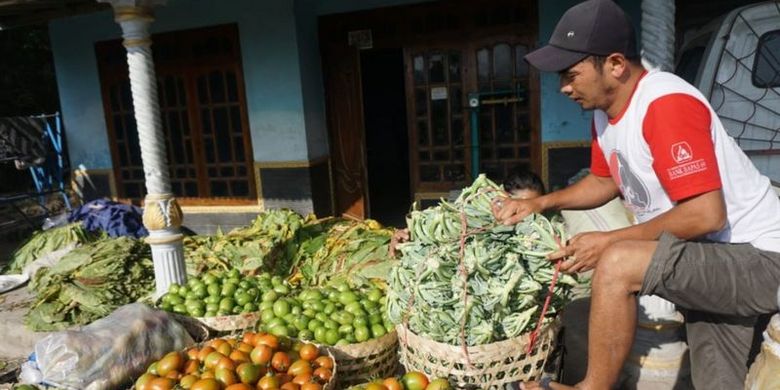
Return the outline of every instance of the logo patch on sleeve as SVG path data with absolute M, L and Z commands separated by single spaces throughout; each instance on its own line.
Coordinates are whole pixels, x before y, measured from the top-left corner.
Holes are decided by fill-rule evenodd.
M 687 142 L 680 142 L 672 145 L 671 149 L 671 153 L 674 160 L 678 165 L 667 169 L 667 172 L 671 180 L 677 179 L 683 177 L 700 172 L 706 171 L 707 167 L 706 161 L 703 159 L 693 160 L 693 154 L 691 148 Z
M 688 161 L 692 160 L 693 156 L 692 150 L 687 142 L 679 142 L 672 145 L 671 150 L 673 159 L 677 164 L 681 164 Z

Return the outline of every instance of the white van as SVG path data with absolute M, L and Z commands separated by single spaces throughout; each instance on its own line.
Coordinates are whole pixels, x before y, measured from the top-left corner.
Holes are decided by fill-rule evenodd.
M 771 179 L 777 188 L 780 181 L 780 1 L 768 1 L 738 8 L 700 28 L 686 33 L 675 72 L 696 86 L 709 100 L 719 116 L 728 132 L 748 155 L 760 171 Z

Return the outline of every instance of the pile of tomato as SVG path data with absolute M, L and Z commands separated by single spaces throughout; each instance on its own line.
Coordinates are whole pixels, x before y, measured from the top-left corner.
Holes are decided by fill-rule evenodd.
M 135 381 L 135 390 L 167 390 L 178 388 L 193 390 L 320 390 L 332 380 L 334 369 L 334 362 L 331 357 L 321 353 L 318 347 L 312 344 L 291 341 L 271 334 L 246 332 L 241 339 L 225 338 L 217 338 L 204 343 L 200 348 L 194 347 L 184 352 L 171 352 L 149 366 L 146 372 Z
M 424 373 L 418 372 L 408 372 L 399 378 L 397 377 L 391 377 L 382 379 L 378 379 L 367 384 L 351 388 L 350 390 L 451 390 L 452 388 L 447 380 L 443 378 L 438 378 L 431 381 Z

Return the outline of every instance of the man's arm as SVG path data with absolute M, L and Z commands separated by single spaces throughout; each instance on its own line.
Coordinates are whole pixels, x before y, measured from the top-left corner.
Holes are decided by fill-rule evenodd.
M 680 201 L 676 206 L 664 213 L 646 222 L 614 231 L 614 235 L 617 240 L 633 239 L 638 240 L 656 240 L 665 231 L 670 233 L 681 239 L 692 239 L 721 230 L 727 222 L 725 201 L 721 190 L 715 190 Z
M 682 239 L 691 239 L 721 230 L 727 222 L 725 201 L 721 190 L 713 190 L 681 201 L 671 209 L 648 221 L 632 226 L 608 232 L 590 232 L 578 234 L 571 239 L 566 247 L 561 250 L 550 255 L 551 259 L 571 257 L 561 265 L 561 270 L 565 272 L 582 272 L 594 268 L 604 250 L 613 243 L 624 240 L 657 240 L 662 232 L 666 231 Z
M 537 198 L 525 200 L 519 199 L 501 199 L 494 204 L 493 211 L 498 221 L 505 224 L 514 224 L 520 221 L 530 214 L 549 210 L 572 209 L 588 209 L 603 205 L 617 196 L 620 192 L 611 177 L 603 177 L 590 174 L 576 183 L 563 189 Z

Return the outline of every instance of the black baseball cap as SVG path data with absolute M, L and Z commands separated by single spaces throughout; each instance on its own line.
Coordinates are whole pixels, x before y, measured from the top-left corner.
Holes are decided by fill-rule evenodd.
M 615 53 L 621 53 L 629 58 L 637 56 L 636 38 L 634 29 L 626 13 L 616 4 L 611 0 L 587 0 L 567 10 L 559 21 L 547 45 L 528 54 L 524 57 L 526 61 L 539 70 L 547 72 L 560 72 L 574 65 L 590 55 L 600 55 L 604 56 Z

